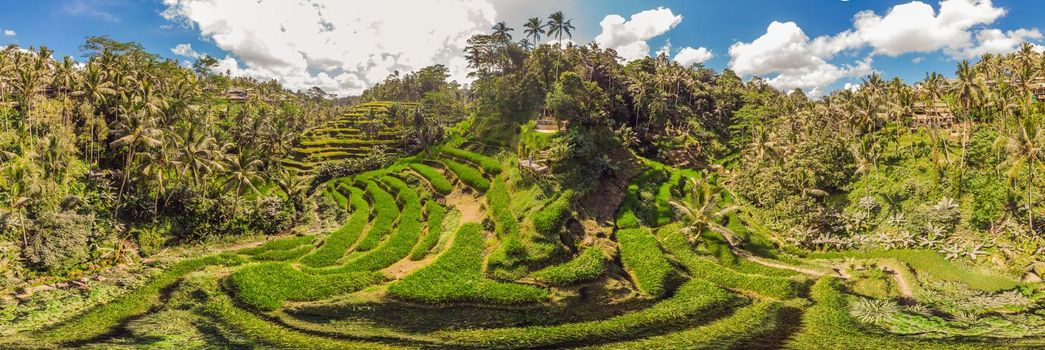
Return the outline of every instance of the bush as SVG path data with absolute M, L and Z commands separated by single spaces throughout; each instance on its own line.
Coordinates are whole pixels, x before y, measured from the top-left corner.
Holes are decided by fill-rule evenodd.
M 573 344 L 588 343 L 595 339 L 603 342 L 633 338 L 651 332 L 661 332 L 668 328 L 697 324 L 718 317 L 738 300 L 727 292 L 704 281 L 692 280 L 683 285 L 673 297 L 645 309 L 624 314 L 603 320 L 555 325 L 455 331 L 435 336 L 452 341 L 482 348 L 562 348 Z
M 312 267 L 320 267 L 334 265 L 358 239 L 365 228 L 368 221 L 370 212 L 369 207 L 369 203 L 365 200 L 363 191 L 353 187 L 348 187 L 352 197 L 350 198 L 353 210 L 345 225 L 332 232 L 326 239 L 323 245 L 310 254 L 302 258 L 301 262 L 305 265 Z
M 466 223 L 461 226 L 456 233 L 452 246 L 433 263 L 390 285 L 388 291 L 389 295 L 397 298 L 414 301 L 433 303 L 466 302 L 486 302 L 502 304 L 519 304 L 536 302 L 548 299 L 548 291 L 540 288 L 520 284 L 496 282 L 485 278 L 482 273 L 483 255 L 485 240 L 480 225 L 473 223 Z
M 494 158 L 476 153 L 455 148 L 449 147 L 443 147 L 442 152 L 467 161 L 477 165 L 487 174 L 495 175 L 499 174 L 502 170 L 500 163 Z
M 158 225 L 152 225 L 144 227 L 136 227 L 131 229 L 131 233 L 138 245 L 139 251 L 144 256 L 152 255 L 157 253 L 166 245 L 168 238 L 167 234 L 170 229 L 170 223 L 165 221 Z
M 377 246 L 384 237 L 392 231 L 395 220 L 401 214 L 393 196 L 373 182 L 368 182 L 366 189 L 371 199 L 375 216 L 370 228 L 366 234 L 356 247 L 357 251 L 366 251 L 372 249 Z
M 375 271 L 387 267 L 408 256 L 414 246 L 418 241 L 423 226 L 420 199 L 416 192 L 405 183 L 395 177 L 385 176 L 380 179 L 388 184 L 397 191 L 399 197 L 404 203 L 404 207 L 395 230 L 384 243 L 372 251 L 357 257 L 336 268 L 328 269 L 310 270 L 313 272 L 325 274 L 358 271 Z
M 442 161 L 444 165 L 452 171 L 458 178 L 461 181 L 467 185 L 481 192 L 486 192 L 490 187 L 490 181 L 483 177 L 483 175 L 475 168 L 447 159 Z
M 410 260 L 420 260 L 426 256 L 431 249 L 438 243 L 442 233 L 442 227 L 446 214 L 446 209 L 433 200 L 429 200 L 426 204 L 427 222 L 428 231 L 419 244 L 415 247 L 410 256 Z
M 568 214 L 571 206 L 574 195 L 573 190 L 565 190 L 559 197 L 536 213 L 533 217 L 534 226 L 537 232 L 544 234 L 554 233 L 560 226 Z
M 436 169 L 427 165 L 416 163 L 412 163 L 408 166 L 415 171 L 428 181 L 428 182 L 436 192 L 445 195 L 449 194 L 452 190 L 452 185 L 445 175 L 441 173 Z
M 295 269 L 290 264 L 277 262 L 252 265 L 238 270 L 230 276 L 230 282 L 234 289 L 236 297 L 245 304 L 261 310 L 274 310 L 282 306 L 283 302 L 287 300 L 298 301 L 311 301 L 356 291 L 384 279 L 382 274 L 375 272 L 355 272 L 325 275 L 309 275 Z
M 601 248 L 596 247 L 588 247 L 578 254 L 574 259 L 562 264 L 553 266 L 534 272 L 531 276 L 538 280 L 553 286 L 565 286 L 580 282 L 593 280 L 601 276 L 606 271 L 605 258 Z
M 92 227 L 95 220 L 93 216 L 83 215 L 69 211 L 64 212 L 43 212 L 28 227 L 26 246 L 22 250 L 29 267 L 52 274 L 60 274 L 75 266 L 86 262 L 89 257 L 89 241 L 92 234 Z
M 621 260 L 625 268 L 632 277 L 641 292 L 654 297 L 662 295 L 667 289 L 667 284 L 675 271 L 658 246 L 657 240 L 653 236 L 648 228 L 618 230 L 617 235 L 620 246 L 620 252 Z
M 276 196 L 268 196 L 256 201 L 249 216 L 250 227 L 253 231 L 265 234 L 274 234 L 287 231 L 291 228 L 292 221 L 294 214 L 294 208 L 281 198 Z

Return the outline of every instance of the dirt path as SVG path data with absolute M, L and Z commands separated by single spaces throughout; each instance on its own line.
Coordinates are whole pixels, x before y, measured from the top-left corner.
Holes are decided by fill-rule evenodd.
M 456 187 L 452 193 L 445 197 L 445 203 L 447 208 L 456 208 L 461 214 L 460 222 L 482 222 L 485 215 L 485 212 L 480 202 L 476 199 L 474 195 L 468 193 L 464 193 L 460 188 Z
M 915 297 L 910 283 L 901 271 L 899 267 L 895 266 L 888 262 L 879 262 L 883 271 L 891 275 L 895 282 L 901 297 L 912 299 Z
M 832 273 L 796 266 L 789 265 L 761 258 L 753 255 L 745 251 L 735 250 L 738 256 L 758 264 L 769 267 L 780 269 L 795 271 L 803 274 L 820 277 L 825 276 L 835 277 L 845 279 L 851 279 L 850 275 L 841 270 L 836 268 L 832 268 Z

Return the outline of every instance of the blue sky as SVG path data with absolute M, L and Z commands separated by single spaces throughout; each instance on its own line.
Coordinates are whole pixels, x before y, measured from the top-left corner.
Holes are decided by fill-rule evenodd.
M 593 41 L 618 50 L 627 60 L 658 52 L 670 42 L 669 55 L 685 63 L 701 62 L 717 70 L 732 68 L 746 77 L 760 74 L 782 89 L 801 88 L 815 95 L 852 83 L 873 70 L 910 81 L 920 80 L 928 70 L 952 75 L 957 60 L 976 57 L 983 52 L 1008 52 L 1023 40 L 1042 45 L 1042 35 L 1038 28 L 1045 13 L 1041 2 L 1028 0 L 965 0 L 881 1 L 859 0 L 604 1 L 548 0 L 515 1 L 457 0 L 307 1 L 87 0 L 26 1 L 0 0 L 0 42 L 24 46 L 48 45 L 60 55 L 79 56 L 78 46 L 90 35 L 109 35 L 116 39 L 142 43 L 149 51 L 187 62 L 202 53 L 222 59 L 221 69 L 240 75 L 279 80 L 290 88 L 303 89 L 314 85 L 341 94 L 357 93 L 394 70 L 407 71 L 435 63 L 446 64 L 458 79 L 464 80 L 463 45 L 469 35 L 487 30 L 495 22 L 505 20 L 521 36 L 524 19 L 563 10 L 576 26 L 573 42 L 586 43 Z

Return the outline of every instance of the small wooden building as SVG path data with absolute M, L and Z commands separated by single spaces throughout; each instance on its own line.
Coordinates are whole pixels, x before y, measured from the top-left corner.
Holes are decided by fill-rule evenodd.
M 948 127 L 954 123 L 954 116 L 948 107 L 946 103 L 941 102 L 937 102 L 931 106 L 923 102 L 918 102 L 913 105 L 913 112 L 912 125 L 916 127 L 922 126 L 941 127 Z

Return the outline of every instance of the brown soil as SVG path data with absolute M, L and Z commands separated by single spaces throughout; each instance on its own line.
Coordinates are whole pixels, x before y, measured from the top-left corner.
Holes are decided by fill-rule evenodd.
M 624 148 L 620 148 L 608 152 L 609 158 L 618 164 L 619 168 L 613 176 L 603 176 L 594 190 L 578 200 L 577 210 L 582 220 L 591 218 L 598 222 L 600 226 L 612 226 L 619 206 L 625 196 L 630 179 L 639 173 L 641 169 L 641 165 L 631 152 Z

